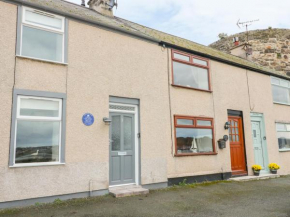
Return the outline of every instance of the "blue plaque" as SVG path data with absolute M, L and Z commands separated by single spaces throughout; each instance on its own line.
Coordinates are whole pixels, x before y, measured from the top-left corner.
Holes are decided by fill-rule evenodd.
M 92 114 L 88 113 L 87 113 L 83 115 L 82 120 L 83 124 L 87 126 L 91 126 L 94 122 L 94 116 Z

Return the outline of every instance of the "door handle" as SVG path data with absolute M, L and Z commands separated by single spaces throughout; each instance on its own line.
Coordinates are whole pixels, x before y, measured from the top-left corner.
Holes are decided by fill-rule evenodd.
M 266 140 L 266 136 L 265 137 L 264 135 L 263 140 Z
M 114 140 L 109 139 L 109 143 L 115 142 L 114 141 Z

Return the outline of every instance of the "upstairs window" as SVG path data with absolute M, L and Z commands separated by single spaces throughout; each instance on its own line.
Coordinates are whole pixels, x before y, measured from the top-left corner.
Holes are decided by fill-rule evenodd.
M 172 52 L 173 70 L 173 85 L 178 86 L 180 86 L 188 88 L 210 91 L 209 65 L 209 64 L 208 60 L 203 58 L 188 54 L 173 50 Z
M 277 138 L 278 138 L 279 151 L 290 151 L 290 124 L 278 123 L 276 123 Z
M 176 156 L 196 155 L 207 154 L 215 154 L 214 139 L 213 135 L 214 131 L 213 119 L 211 118 L 192 117 L 184 116 L 175 116 L 175 146 Z
M 271 77 L 272 91 L 273 99 L 274 103 L 285 104 L 290 105 L 290 82 L 286 80 L 274 77 Z
M 65 18 L 60 16 L 41 11 L 35 9 L 23 7 L 22 10 L 21 22 L 20 29 L 17 30 L 20 32 L 20 49 L 19 47 L 20 56 L 33 58 L 37 59 L 50 61 L 64 63 L 65 61 L 64 53 L 65 37 Z

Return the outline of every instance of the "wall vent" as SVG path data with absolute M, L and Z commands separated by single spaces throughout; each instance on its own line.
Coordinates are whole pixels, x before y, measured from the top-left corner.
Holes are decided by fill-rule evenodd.
M 135 107 L 128 106 L 118 105 L 111 104 L 110 106 L 109 104 L 109 109 L 113 110 L 117 110 L 130 111 L 135 111 Z

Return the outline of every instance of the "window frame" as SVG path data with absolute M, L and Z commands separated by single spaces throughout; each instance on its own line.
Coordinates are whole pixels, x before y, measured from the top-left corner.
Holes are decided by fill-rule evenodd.
M 209 59 L 208 59 L 194 55 L 180 51 L 172 49 L 171 50 L 171 63 L 172 71 L 171 69 L 172 76 L 171 74 L 172 80 L 172 86 L 178 87 L 195 90 L 203 91 L 208 92 L 212 92 L 211 85 L 210 67 L 210 63 Z M 173 67 L 174 62 L 176 62 L 193 66 L 201 68 L 206 69 L 208 74 L 208 91 L 207 89 L 203 89 L 191 87 L 180 85 L 174 83 L 174 65 Z M 189 58 L 189 62 L 174 57 L 174 53 L 185 56 L 188 56 Z M 193 62 L 193 59 L 196 59 L 207 62 L 207 66 L 206 66 L 199 64 Z
M 279 143 L 278 138 L 279 140 L 277 133 L 279 132 L 289 132 L 290 135 L 290 130 L 288 131 L 287 131 L 287 127 L 286 126 L 285 130 L 278 130 L 277 128 L 277 124 L 290 125 L 290 123 L 276 122 L 275 121 L 276 136 L 276 138 L 278 142 L 278 148 L 279 152 L 289 152 L 290 150 L 290 148 L 284 149 L 280 149 L 279 147 Z
M 11 131 L 10 148 L 9 167 L 22 167 L 43 166 L 60 165 L 65 164 L 65 148 L 66 126 L 66 94 L 62 93 L 56 93 L 40 91 L 33 91 L 27 90 L 15 89 L 13 95 L 13 101 L 12 118 Z M 48 122 L 53 121 L 51 122 L 58 121 L 60 125 L 59 134 L 59 160 L 55 162 L 26 163 L 15 163 L 16 157 L 16 149 L 17 121 L 19 120 L 44 121 Z M 59 101 L 59 117 L 44 117 L 38 116 L 32 117 L 34 116 L 20 116 L 20 100 L 24 98 L 41 99 L 55 101 Z
M 43 11 L 36 9 L 24 6 L 19 6 L 18 13 L 17 37 L 17 49 L 16 56 L 22 57 L 25 58 L 38 60 L 48 62 L 63 64 L 67 65 L 67 50 L 68 24 L 67 20 L 65 17 Z M 23 26 L 40 30 L 53 33 L 60 34 L 62 35 L 62 56 L 61 54 L 62 59 L 61 61 L 57 61 L 35 57 L 22 55 L 23 32 L 23 31 Z M 39 24 L 33 23 L 25 20 L 26 10 L 31 11 L 37 11 L 44 14 L 47 14 L 61 20 L 62 26 L 61 30 L 56 28 L 46 26 Z
M 274 104 L 287 105 L 289 106 L 290 104 L 290 82 L 288 80 L 279 78 L 274 76 L 272 76 L 270 77 L 271 81 L 271 85 L 272 95 L 273 102 Z M 275 86 L 283 88 L 288 89 L 289 93 L 289 103 L 279 102 L 274 100 L 273 90 L 273 86 Z M 286 81 L 288 83 L 288 87 L 281 85 L 281 81 Z M 275 79 L 279 81 L 279 85 L 274 83 L 273 80 L 274 79 Z
M 174 115 L 174 131 L 175 151 L 174 155 L 175 157 L 190 156 L 209 155 L 217 155 L 215 141 L 214 121 L 214 119 L 212 118 L 206 117 L 192 116 L 178 115 Z M 212 152 L 200 153 L 178 153 L 177 146 L 176 128 L 183 128 L 202 129 L 211 129 L 212 131 L 212 144 L 213 150 Z M 177 122 L 178 118 L 179 119 L 193 120 L 193 125 L 178 125 Z M 200 121 L 198 120 L 205 121 L 211 121 L 212 126 L 201 126 L 197 125 L 197 121 Z

